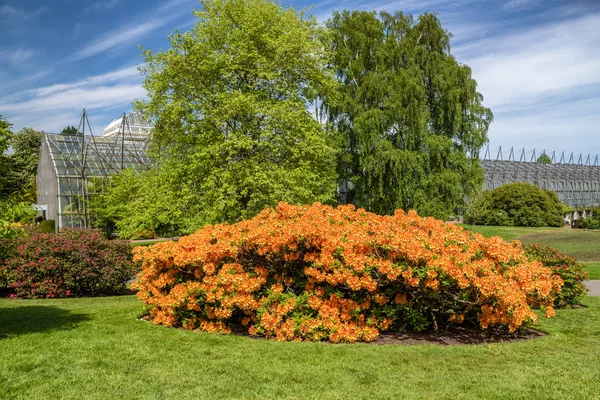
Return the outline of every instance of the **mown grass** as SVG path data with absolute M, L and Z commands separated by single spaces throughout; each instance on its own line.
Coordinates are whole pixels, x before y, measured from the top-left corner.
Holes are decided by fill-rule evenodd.
M 600 262 L 584 262 L 585 268 L 585 270 L 588 274 L 588 279 L 593 280 L 600 280 Z
M 552 233 L 556 231 L 560 231 L 560 228 L 543 228 L 521 227 L 488 226 L 461 225 L 466 229 L 479 233 L 486 237 L 498 236 L 505 240 L 513 240 L 525 235 L 538 234 L 545 232 Z
M 558 228 L 536 228 L 514 227 L 472 226 L 468 225 L 464 225 L 465 228 L 480 233 L 486 237 L 495 236 L 499 236 L 506 240 L 518 239 L 525 244 L 537 244 L 553 247 L 565 253 L 576 257 L 581 261 L 600 261 L 600 231 L 578 229 Z
M 584 302 L 587 308 L 559 311 L 554 319 L 542 319 L 538 327 L 550 335 L 534 340 L 499 344 L 446 347 L 431 345 L 408 346 L 336 345 L 321 343 L 283 343 L 232 336 L 192 332 L 156 326 L 136 319 L 141 309 L 140 302 L 133 296 L 107 298 L 48 300 L 0 300 L 0 398 L 55 399 L 212 399 L 388 399 L 411 398 L 466 399 L 575 399 L 600 397 L 600 370 L 596 367 L 600 356 L 600 298 L 587 297 Z

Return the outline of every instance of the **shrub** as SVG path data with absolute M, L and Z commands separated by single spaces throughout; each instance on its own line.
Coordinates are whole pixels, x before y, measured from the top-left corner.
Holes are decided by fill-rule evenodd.
M 111 241 L 104 239 L 101 232 L 97 231 L 67 230 L 62 234 L 32 232 L 28 235 L 15 238 L 16 252 L 5 263 L 1 269 L 16 297 L 32 298 L 47 297 L 62 297 L 86 295 L 103 295 L 114 294 L 124 289 L 127 282 L 134 277 L 137 270 L 132 260 L 131 248 L 128 242 L 115 240 Z
M 311 206 L 294 206 L 281 203 L 276 209 L 266 209 L 254 218 L 231 225 L 209 226 L 176 242 L 164 242 L 134 249 L 134 259 L 142 261 L 142 269 L 135 284 L 139 298 L 147 304 L 149 319 L 158 324 L 215 332 L 241 332 L 285 340 L 369 341 L 377 337 L 380 331 L 409 329 L 418 331 L 463 322 L 477 323 L 483 328 L 494 326 L 508 327 L 511 332 L 536 318 L 531 306 L 547 307 L 547 316 L 552 315 L 554 298 L 562 281 L 539 262 L 527 260 L 519 244 L 482 236 L 432 218 L 419 218 L 413 210 L 407 214 L 399 210 L 392 216 L 379 216 L 351 206 L 341 206 L 336 209 L 316 203 Z
M 465 216 L 465 222 L 471 224 L 501 226 L 516 226 L 539 227 L 545 226 L 560 227 L 564 224 L 563 217 L 564 206 L 553 192 L 541 189 L 534 185 L 526 183 L 514 183 L 503 185 L 490 191 L 485 192 L 473 202 Z
M 580 299 L 585 296 L 588 290 L 582 281 L 587 280 L 587 275 L 584 271 L 584 265 L 578 262 L 575 257 L 569 256 L 551 247 L 536 245 L 523 245 L 524 253 L 533 260 L 540 261 L 544 266 L 552 268 L 553 272 L 561 278 L 564 283 L 562 289 L 558 294 L 554 302 L 554 306 L 558 308 L 564 308 L 579 304 Z
M 44 220 L 39 223 L 38 228 L 41 233 L 54 233 L 55 231 L 55 220 Z
M 578 228 L 589 229 L 600 229 L 600 207 L 595 207 L 591 210 L 592 214 L 590 218 L 589 215 L 587 218 L 580 220 L 577 226 Z

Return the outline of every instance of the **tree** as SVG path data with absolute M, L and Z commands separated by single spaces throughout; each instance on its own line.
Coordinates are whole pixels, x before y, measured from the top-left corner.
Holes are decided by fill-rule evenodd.
M 487 131 L 492 119 L 492 112 L 482 105 L 483 97 L 476 89 L 477 85 L 469 67 L 456 61 L 450 52 L 450 34 L 443 29 L 436 15 L 423 14 L 416 20 L 399 12 L 392 15 L 384 12 L 379 14 L 359 11 L 345 11 L 335 14 L 327 24 L 332 34 L 333 65 L 337 75 L 343 84 L 339 90 L 340 101 L 323 98 L 322 114 L 344 137 L 344 150 L 338 160 L 339 187 L 348 188 L 347 201 L 381 214 L 393 213 L 396 208 L 415 209 L 421 214 L 443 218 L 459 212 L 465 206 L 464 199 L 479 189 L 483 182 L 483 172 L 478 163 L 478 153 L 487 140 Z
M 332 137 L 314 117 L 311 109 L 319 93 L 333 93 L 337 83 L 335 77 L 325 69 L 328 59 L 322 41 L 326 32 L 312 19 L 306 19 L 301 13 L 266 0 L 202 0 L 202 10 L 194 12 L 199 21 L 189 32 L 170 35 L 171 48 L 163 52 L 144 51 L 145 65 L 142 70 L 149 99 L 136 107 L 155 123 L 150 152 L 158 165 L 159 185 L 169 185 L 170 202 L 185 213 L 189 226 L 199 227 L 206 223 L 234 221 L 253 216 L 268 206 L 275 206 L 280 200 L 298 204 L 333 201 L 336 186 L 335 163 L 335 148 Z
M 9 165 L 8 156 L 5 154 L 9 147 L 12 136 L 11 125 L 5 118 L 0 115 L 0 199 L 2 196 L 2 194 L 7 183 L 7 173 L 9 169 Z
M 8 157 L 8 162 L 10 170 L 7 173 L 7 182 L 2 192 L 5 197 L 12 194 L 16 194 L 22 201 L 31 202 L 35 202 L 35 178 L 37 171 L 39 156 L 43 133 L 26 127 L 14 134 L 10 143 L 13 152 Z
M 547 165 L 552 163 L 551 159 L 550 158 L 547 154 L 543 153 L 537 158 L 536 163 L 538 164 L 542 164 Z
M 524 183 L 505 184 L 491 191 L 484 192 L 471 206 L 470 210 L 465 216 L 465 221 L 470 224 L 500 226 L 518 226 L 541 227 L 547 226 L 558 227 L 563 226 L 563 214 L 565 206 L 554 192 L 544 190 L 535 185 Z
M 78 130 L 76 127 L 70 125 L 66 127 L 61 131 L 62 136 L 63 135 L 68 135 L 75 136 L 82 135 Z

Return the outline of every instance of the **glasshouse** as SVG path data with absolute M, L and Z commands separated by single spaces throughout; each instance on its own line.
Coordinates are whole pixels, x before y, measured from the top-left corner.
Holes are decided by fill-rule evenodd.
M 44 210 L 39 212 L 46 219 L 54 219 L 57 231 L 63 228 L 89 228 L 93 218 L 87 206 L 89 199 L 102 184 L 104 178 L 113 175 L 128 167 L 139 171 L 148 168 L 150 161 L 146 154 L 148 135 L 152 129 L 152 125 L 137 113 L 126 114 L 110 123 L 99 137 L 94 137 L 84 109 L 77 135 L 69 135 L 45 133 L 41 145 L 36 181 L 38 190 L 37 201 L 38 207 Z

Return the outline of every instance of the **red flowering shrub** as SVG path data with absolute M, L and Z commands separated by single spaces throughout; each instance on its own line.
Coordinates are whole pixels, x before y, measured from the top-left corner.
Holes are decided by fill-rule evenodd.
M 530 259 L 539 261 L 544 265 L 551 268 L 554 274 L 558 275 L 564 282 L 562 289 L 558 294 L 554 302 L 554 306 L 558 308 L 564 308 L 579 304 L 580 299 L 586 295 L 588 291 L 587 287 L 582 283 L 587 279 L 587 275 L 584 269 L 584 265 L 578 262 L 576 258 L 562 253 L 558 250 L 548 246 L 542 246 L 536 245 L 522 246 L 525 252 Z
M 519 243 L 506 242 L 497 237 L 489 239 L 435 219 L 418 217 L 415 212 L 398 211 L 392 216 L 379 216 L 351 206 L 330 207 L 317 204 L 310 206 L 293 206 L 282 203 L 275 209 L 267 209 L 254 218 L 231 225 L 209 226 L 176 242 L 166 242 L 134 249 L 134 259 L 143 261 L 137 284 L 138 297 L 148 305 L 148 318 L 158 324 L 215 332 L 241 332 L 285 340 L 372 341 L 381 331 L 410 329 L 418 331 L 468 321 L 483 327 L 506 326 L 511 332 L 537 318 L 531 307 L 547 306 L 547 316 L 553 315 L 552 303 L 563 281 L 539 262 L 527 260 Z
M 4 276 L 14 293 L 14 297 L 32 298 L 49 297 L 62 297 L 88 295 L 105 295 L 117 293 L 125 288 L 126 283 L 135 276 L 138 269 L 133 262 L 131 248 L 128 241 L 108 240 L 98 231 L 68 230 L 62 234 L 32 232 L 14 239 L 13 249 L 16 249 L 0 268 L 0 276 Z

